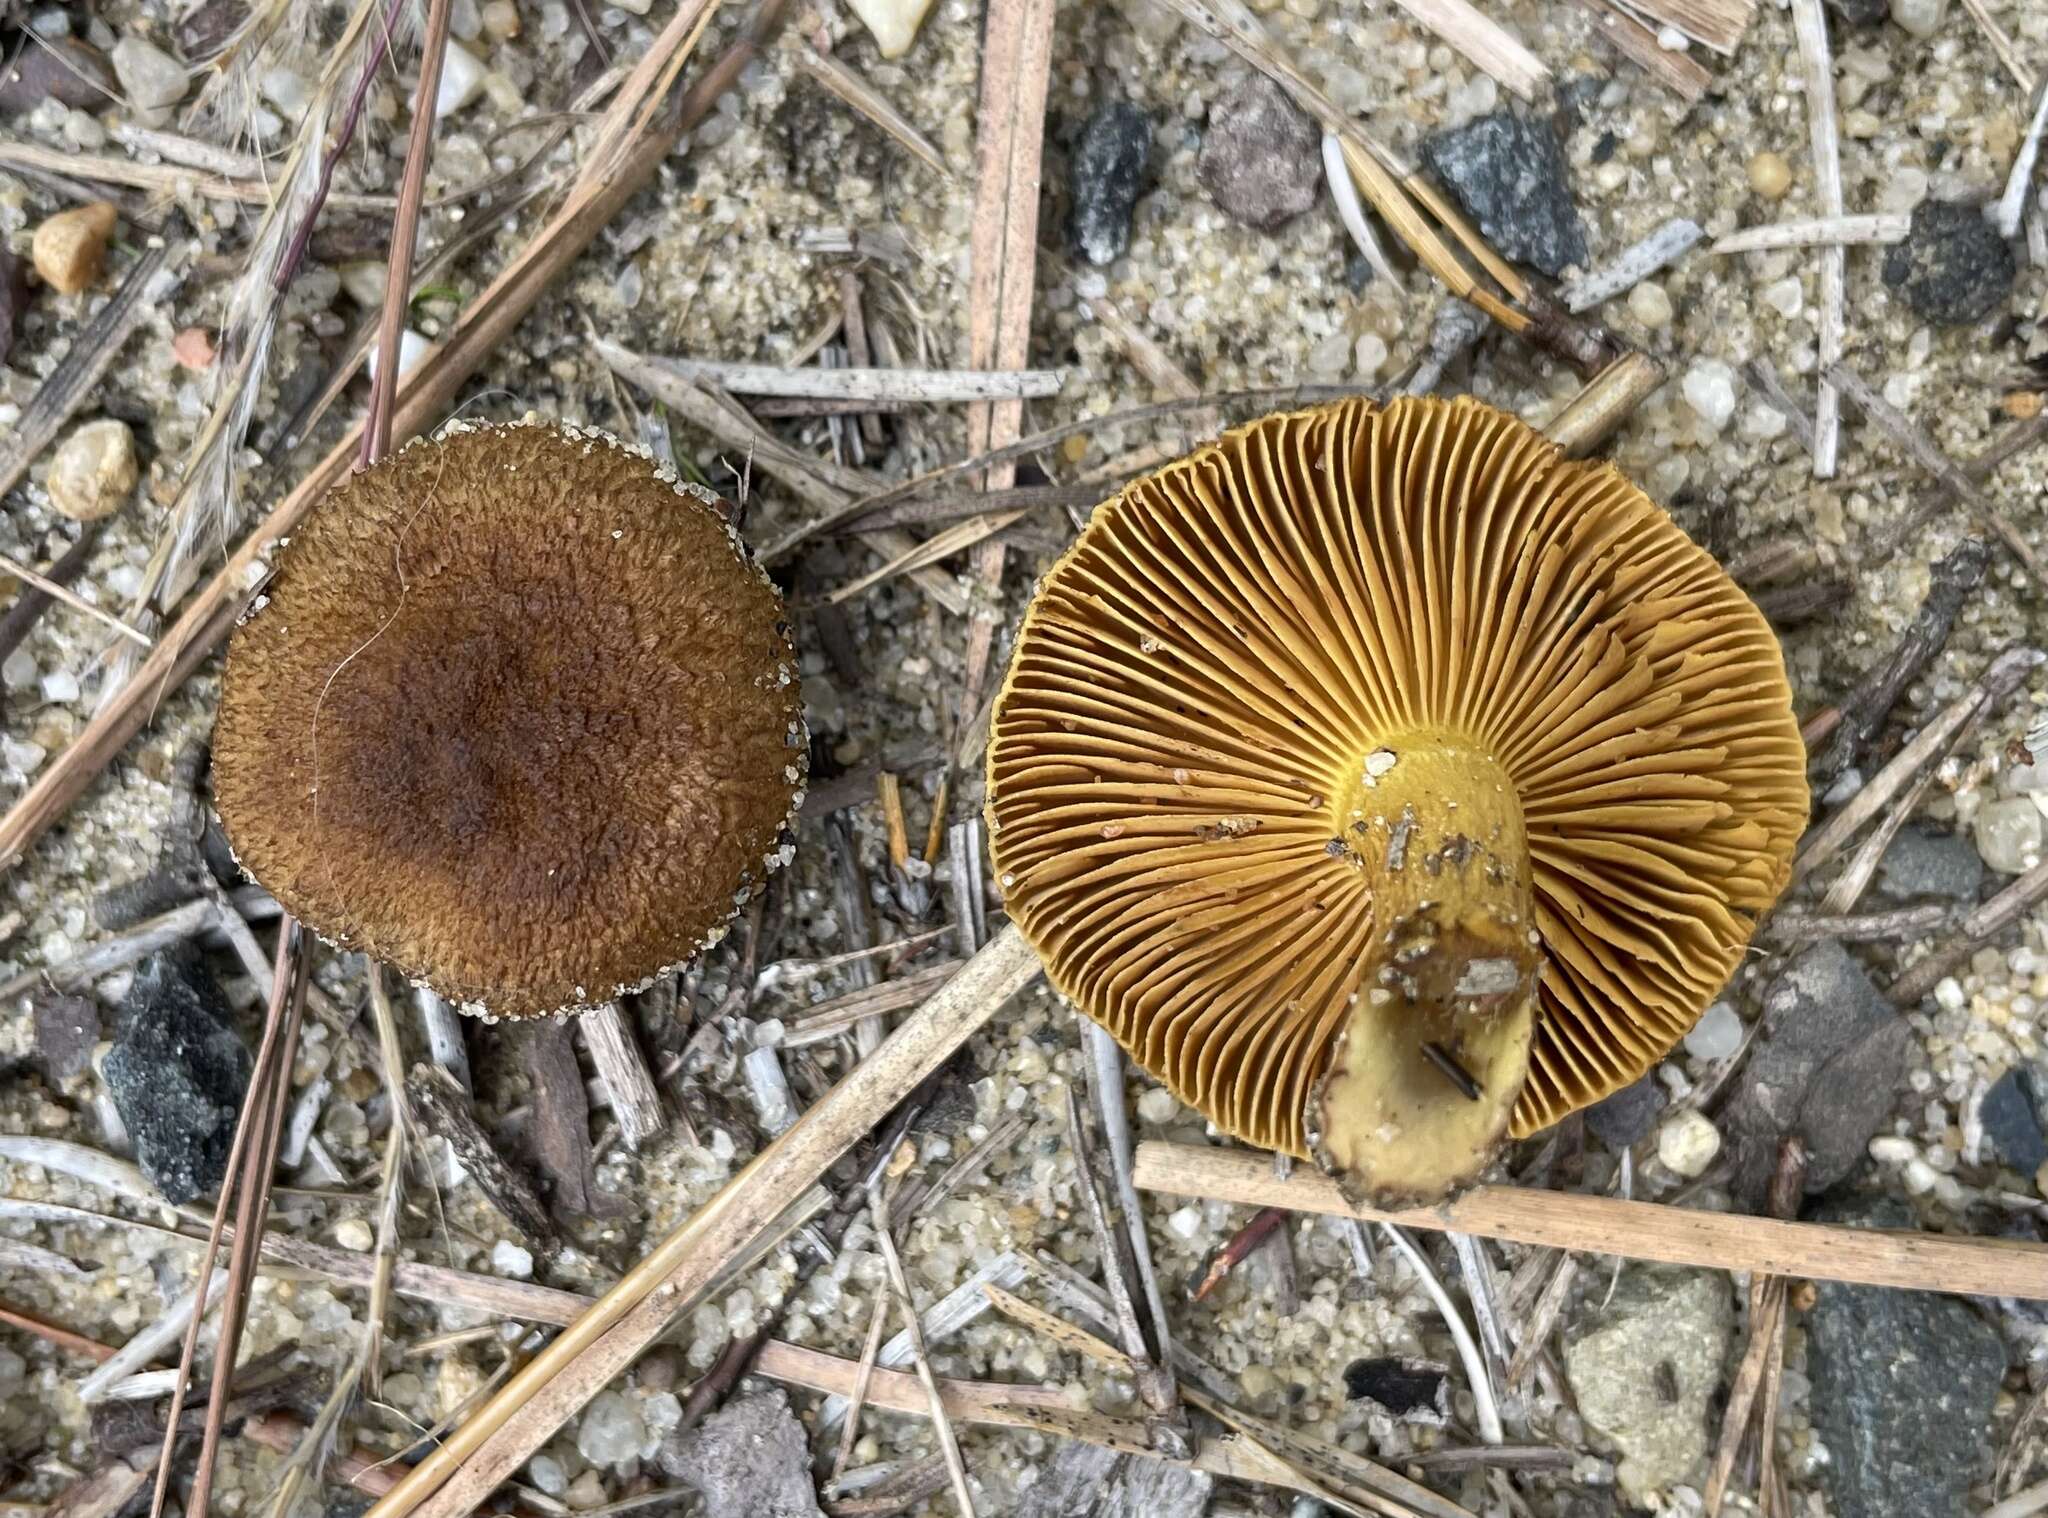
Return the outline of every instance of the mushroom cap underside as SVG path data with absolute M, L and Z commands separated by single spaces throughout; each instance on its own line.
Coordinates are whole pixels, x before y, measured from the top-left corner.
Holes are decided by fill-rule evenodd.
M 779 597 L 709 497 L 690 493 L 643 454 L 599 433 L 548 424 L 453 427 L 349 478 L 316 507 L 280 555 L 274 576 L 230 642 L 213 755 L 216 806 L 242 864 L 315 932 L 384 961 L 475 1013 L 532 1017 L 591 1005 L 644 985 L 721 935 L 737 906 L 783 860 L 807 762 L 795 654 Z
M 1360 399 L 1254 422 L 1119 492 L 1044 579 L 1025 619 L 991 727 L 987 806 L 995 864 L 1010 912 L 1044 957 L 1053 982 L 1183 1100 L 1233 1135 L 1295 1155 L 1310 1152 L 1303 1119 L 1390 928 L 1374 912 L 1403 831 L 1399 817 L 1373 816 L 1373 767 L 1406 752 L 1470 749 L 1478 776 L 1500 772 L 1522 817 L 1537 960 L 1533 1033 L 1510 1127 L 1525 1135 L 1632 1082 L 1680 1039 L 1737 966 L 1758 916 L 1782 890 L 1808 809 L 1805 763 L 1778 641 L 1751 601 L 1656 505 L 1611 466 L 1571 461 L 1523 422 L 1475 402 L 1404 398 L 1382 407 Z M 1437 796 L 1456 820 L 1456 787 Z

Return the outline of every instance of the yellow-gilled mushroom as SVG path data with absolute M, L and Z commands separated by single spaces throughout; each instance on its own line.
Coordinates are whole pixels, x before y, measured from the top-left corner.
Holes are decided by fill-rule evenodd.
M 291 912 L 324 937 L 387 962 L 469 1011 L 516 1018 L 577 1010 L 641 987 L 721 937 L 736 908 L 788 854 L 807 763 L 796 659 L 780 598 L 709 495 L 679 484 L 644 455 L 598 432 L 541 424 L 452 427 L 349 478 L 318 506 L 279 557 L 276 574 L 230 642 L 214 750 L 215 803 L 240 860 Z
M 1383 407 L 1361 400 L 1260 420 L 1123 489 L 1044 579 L 1026 617 L 990 731 L 987 811 L 1006 903 L 1061 989 L 1183 1100 L 1232 1136 L 1322 1163 L 1356 1199 L 1385 1203 L 1436 1199 L 1475 1181 L 1507 1136 L 1531 1133 L 1633 1081 L 1679 1041 L 1736 967 L 1759 915 L 1783 888 L 1808 809 L 1805 760 L 1776 637 L 1746 595 L 1650 499 L 1610 466 L 1570 461 L 1528 425 L 1476 402 L 1402 399 Z

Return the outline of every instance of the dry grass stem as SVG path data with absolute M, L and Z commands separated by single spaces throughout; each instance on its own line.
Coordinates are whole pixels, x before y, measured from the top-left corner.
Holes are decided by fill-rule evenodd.
M 1541 430 L 1570 457 L 1585 457 L 1606 442 L 1665 380 L 1662 365 L 1640 351 L 1630 351 L 1614 360 L 1569 400 Z
M 1610 0 L 1578 0 L 1600 32 L 1617 51 L 1689 103 L 1700 100 L 1714 81 L 1711 73 L 1686 54 L 1664 49 L 1656 32 Z
M 1145 1306 L 1145 1315 L 1162 1369 L 1171 1377 L 1173 1346 L 1169 1319 L 1143 1220 L 1144 1216 L 1132 1179 L 1134 1145 L 1129 1123 L 1123 1054 L 1112 1035 L 1095 1022 L 1081 1020 L 1092 1079 L 1091 1086 L 1109 1157 L 1117 1205 Z
M 1048 397 L 1059 393 L 1063 376 L 1053 370 L 993 371 L 892 368 L 817 368 L 679 358 L 649 359 L 684 381 L 701 386 L 715 386 L 737 395 L 895 403 L 914 405 Z
M 2024 95 L 2032 94 L 2036 80 L 2010 37 L 1991 14 L 1986 0 L 1962 0 L 1963 6 Z
M 1965 472 L 1941 450 L 1931 437 L 1881 396 L 1867 381 L 1843 363 L 1829 362 L 1823 370 L 1826 379 L 1853 399 L 1862 412 L 1900 444 L 1915 463 L 1964 503 L 1981 524 L 1997 535 L 2037 582 L 2048 588 L 2048 572 L 2032 543 L 1997 510 Z
M 12 491 L 26 475 L 30 466 L 91 395 L 97 394 L 101 380 L 143 319 L 165 304 L 181 283 L 191 247 L 162 245 L 144 250 L 124 276 L 112 297 L 94 314 L 0 440 L 0 497 Z
M 64 1350 L 102 1364 L 112 1359 L 117 1352 L 114 1348 L 12 1307 L 0 1303 L 0 1323 L 28 1333 Z
M 56 600 L 98 622 L 147 650 L 151 645 L 149 637 L 111 613 L 88 601 L 60 581 L 18 562 L 8 555 L 0 552 L 0 572 L 14 577 L 41 594 Z
M 1578 1270 L 1577 1257 L 1568 1253 L 1562 1253 L 1521 1328 L 1515 1352 L 1508 1362 L 1504 1389 L 1511 1395 L 1516 1395 L 1545 1351 L 1550 1335 L 1570 1296 Z
M 1657 23 L 1670 26 L 1725 56 L 1732 56 L 1754 16 L 1756 0 L 1630 0 L 1631 8 Z
M 626 1145 L 635 1150 L 667 1128 L 667 1118 L 657 1089 L 635 1033 L 620 1006 L 613 1001 L 582 1015 L 576 1021 Z
M 2015 160 L 1995 212 L 1995 222 L 2001 235 L 2009 240 L 2018 236 L 2021 230 L 2021 219 L 2026 209 L 2044 133 L 2048 131 L 2048 79 L 2036 88 L 2033 115 L 2015 156 Z
M 2034 648 L 2007 648 L 1994 659 L 1978 682 L 1919 730 L 1857 793 L 1804 839 L 1794 861 L 1793 880 L 1805 878 L 1833 858 L 1922 769 L 1950 750 L 1983 716 L 2005 699 L 2030 673 L 2048 661 L 2048 655 Z
M 847 1468 L 857 1441 L 860 1422 L 887 1318 L 890 1295 L 878 1292 L 875 1297 L 858 1369 L 847 1397 L 847 1408 L 829 1479 L 831 1483 L 836 1483 Z
M 913 156 L 950 184 L 954 177 L 939 150 L 859 72 L 807 43 L 791 48 L 791 56 L 797 67 L 864 117 Z
M 1391 1212 L 1349 1205 L 1329 1177 L 1299 1169 L 1285 1181 L 1274 1178 L 1267 1157 L 1252 1151 L 1226 1151 L 1146 1141 L 1137 1148 L 1135 1181 L 1140 1190 L 1381 1221 L 1432 1231 L 1456 1230 L 1517 1243 L 1729 1271 L 1760 1271 L 1861 1284 L 2048 1300 L 2048 1248 L 2002 1239 L 1896 1232 L 1706 1212 L 1666 1205 L 1504 1186 L 1481 1186 L 1439 1207 Z
M 1533 102 L 1552 76 L 1548 67 L 1510 32 L 1464 0 L 1396 0 L 1417 22 L 1455 49 L 1485 73 L 1526 102 Z
M 1726 234 L 1709 246 L 1710 253 L 1725 255 L 1801 247 L 1828 247 L 1895 243 L 1906 236 L 1911 218 L 1903 213 L 1862 213 L 1834 215 L 1767 223 Z
M 1840 218 L 1844 211 L 1833 67 L 1822 0 L 1791 0 L 1804 86 L 1818 204 L 1823 218 Z M 1821 250 L 1818 337 L 1819 362 L 1824 372 L 1841 359 L 1844 338 L 1845 254 L 1841 244 L 1829 244 Z M 1816 388 L 1814 477 L 1828 480 L 1836 474 L 1839 442 L 1839 398 L 1834 384 L 1824 377 Z
M 892 1233 L 885 1186 L 877 1182 L 868 1189 L 874 1219 L 876 1240 L 884 1261 L 888 1283 L 910 1340 L 911 1358 L 915 1373 L 927 1396 L 929 1413 L 952 1485 L 955 1502 L 963 1518 L 973 1518 L 976 1512 L 958 1442 L 929 1362 L 918 1317 Z
M 1417 1275 L 1450 1332 L 1464 1368 L 1474 1402 L 1480 1437 L 1487 1445 L 1505 1442 L 1490 1367 L 1450 1296 L 1424 1254 L 1401 1227 L 1381 1217 L 1382 1231 Z
M 2048 896 L 2048 862 L 2044 860 L 1964 917 L 1955 940 L 1943 945 L 1897 978 L 1887 992 L 1900 1007 L 1915 1005 L 1979 944 L 2014 924 Z
M 1607 264 L 1560 287 L 1557 295 L 1569 312 L 1583 313 L 1628 292 L 1641 282 L 1676 262 L 1705 236 L 1702 228 L 1690 218 L 1676 217 L 1659 226 Z
M 645 1348 L 774 1218 L 812 1186 L 829 1166 L 1039 973 L 1038 961 L 1015 927 L 1007 929 L 852 1072 L 526 1367 L 372 1510 L 373 1518 L 398 1518 L 417 1510 L 429 1518 L 454 1518 L 471 1510 Z

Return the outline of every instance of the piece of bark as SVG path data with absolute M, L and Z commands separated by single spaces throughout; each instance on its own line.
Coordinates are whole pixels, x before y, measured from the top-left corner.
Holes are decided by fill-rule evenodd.
M 560 1249 L 562 1241 L 530 1181 L 507 1163 L 475 1116 L 466 1093 L 444 1069 L 423 1063 L 415 1065 L 405 1080 L 406 1096 L 419 1122 L 429 1132 L 441 1135 L 450 1145 L 458 1161 L 496 1209 L 537 1252 L 551 1256 Z
M 544 1021 L 525 1025 L 519 1040 L 519 1056 L 531 1083 L 533 1114 L 529 1140 L 539 1172 L 553 1180 L 552 1203 L 557 1214 L 566 1217 L 589 1217 L 599 1210 L 601 1195 L 595 1183 L 594 1162 L 590 1144 L 588 1096 L 566 1022 Z
M 1816 781 L 1824 786 L 1858 761 L 1882 727 L 1902 693 L 1922 673 L 1944 645 L 1965 600 L 1985 577 L 1991 553 L 1983 541 L 1968 537 L 1932 567 L 1930 587 L 1915 616 L 1889 654 L 1841 703 L 1842 717 L 1831 743 L 1812 768 Z

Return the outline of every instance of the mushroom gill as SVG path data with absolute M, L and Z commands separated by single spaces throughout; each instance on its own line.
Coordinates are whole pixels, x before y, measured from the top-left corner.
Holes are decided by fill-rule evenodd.
M 385 961 L 470 1011 L 519 1017 L 573 1010 L 642 986 L 720 936 L 738 905 L 786 855 L 807 761 L 795 657 L 779 597 L 710 498 L 677 484 L 644 455 L 602 434 L 551 425 L 461 426 L 405 448 L 336 487 L 281 553 L 274 577 L 230 642 L 213 758 L 216 805 L 240 860 L 291 912 L 325 937 Z
M 1386 1202 L 1436 1198 L 1473 1181 L 1507 1134 L 1527 1135 L 1631 1082 L 1677 1042 L 1735 969 L 1758 916 L 1781 891 L 1808 806 L 1803 755 L 1777 641 L 1755 606 L 1664 512 L 1611 467 L 1570 461 L 1526 424 L 1475 402 L 1402 399 L 1382 408 L 1361 400 L 1260 420 L 1122 490 L 1045 578 L 1027 615 L 993 721 L 987 772 L 992 851 L 1008 905 L 1061 989 L 1179 1097 L 1231 1135 L 1324 1164 L 1355 1197 Z

